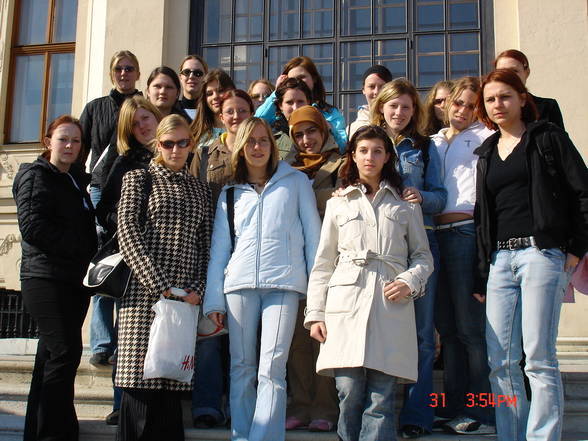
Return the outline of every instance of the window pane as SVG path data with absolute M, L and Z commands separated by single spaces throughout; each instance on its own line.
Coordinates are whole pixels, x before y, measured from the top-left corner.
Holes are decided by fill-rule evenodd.
M 341 70 L 340 77 L 341 79 L 341 90 L 356 90 L 362 88 L 362 78 L 363 74 L 371 65 L 371 42 L 367 41 L 363 42 L 341 43 L 341 55 L 340 64 Z
M 10 131 L 10 142 L 17 142 L 38 141 L 40 133 L 40 124 L 42 93 L 42 86 L 44 66 L 44 55 L 35 55 L 33 56 L 17 56 L 15 64 L 15 79 L 13 95 L 12 117 Z
M 235 41 L 250 41 L 261 40 L 263 36 L 263 0 L 240 0 L 236 2 L 235 31 Z
M 428 87 L 434 85 L 436 82 L 445 78 L 444 45 L 444 35 L 426 35 L 424 36 L 417 36 L 417 87 Z
M 75 41 L 77 10 L 77 0 L 56 0 L 55 5 L 55 9 L 53 38 L 53 42 L 71 42 Z
M 307 45 L 303 46 L 302 54 L 311 58 L 316 66 L 318 71 L 322 78 L 326 91 L 329 92 L 333 91 L 333 48 L 332 44 L 316 44 L 314 45 Z
M 290 59 L 299 56 L 299 50 L 298 46 L 285 46 L 283 47 L 270 47 L 268 53 L 268 76 L 270 81 L 275 83 L 277 77 L 281 74 L 283 67 Z
M 22 0 L 19 20 L 19 33 L 17 45 L 26 45 L 47 43 L 47 34 L 48 0 Z
M 209 65 L 210 69 L 217 68 L 223 69 L 228 73 L 230 73 L 230 68 L 231 52 L 230 47 L 226 46 L 222 47 L 204 48 L 203 51 L 203 56 Z
M 231 35 L 231 0 L 205 0 L 204 15 L 204 43 L 210 43 L 229 42 Z
M 328 37 L 333 35 L 333 21 L 334 11 L 333 0 L 304 0 L 303 3 L 304 12 L 303 17 L 303 37 L 305 38 Z
M 271 0 L 270 5 L 270 40 L 281 40 L 299 38 L 300 34 L 300 0 Z
M 379 34 L 382 33 L 406 32 L 406 0 L 376 0 L 376 4 L 374 10 L 375 33 Z
M 58 116 L 71 113 L 71 105 L 74 63 L 74 53 L 67 53 L 65 54 L 55 54 L 51 56 L 49 94 L 46 123 L 52 122 Z
M 262 47 L 259 45 L 234 46 L 234 60 L 233 73 L 232 77 L 236 87 L 241 89 L 246 90 L 251 82 L 262 77 L 261 70 L 261 59 Z
M 371 0 L 341 0 L 341 35 L 363 35 L 371 33 Z
M 459 34 L 450 34 L 450 51 L 449 64 L 450 78 L 454 79 L 466 76 L 477 76 L 480 74 L 479 55 L 479 37 L 478 33 L 463 33 Z
M 348 125 L 352 123 L 356 120 L 358 108 L 363 105 L 367 105 L 366 99 L 362 93 L 356 93 L 354 94 L 345 94 L 341 95 L 340 105 L 340 109 L 344 116 L 347 124 Z
M 375 64 L 381 64 L 387 67 L 393 75 L 393 78 L 403 77 L 407 77 L 407 47 L 405 39 L 401 39 L 397 40 L 384 40 L 375 42 Z
M 417 8 L 416 19 L 417 17 L 416 29 L 419 31 L 436 30 L 440 30 L 444 29 L 444 13 L 443 0 L 417 0 Z
M 449 27 L 455 29 L 474 28 L 478 28 L 478 0 L 450 0 L 449 9 Z

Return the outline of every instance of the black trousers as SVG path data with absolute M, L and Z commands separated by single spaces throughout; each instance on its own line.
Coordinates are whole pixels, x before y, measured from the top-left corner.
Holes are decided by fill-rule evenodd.
M 123 388 L 116 441 L 184 441 L 184 432 L 181 402 L 181 392 L 162 390 L 158 390 Z
M 77 417 L 74 406 L 74 383 L 82 352 L 82 342 L 81 329 L 89 306 L 89 295 L 86 288 L 51 279 L 34 278 L 21 281 L 23 302 L 27 310 L 37 323 L 39 330 L 39 339 L 31 383 L 27 406 L 23 441 L 77 441 L 79 431 Z

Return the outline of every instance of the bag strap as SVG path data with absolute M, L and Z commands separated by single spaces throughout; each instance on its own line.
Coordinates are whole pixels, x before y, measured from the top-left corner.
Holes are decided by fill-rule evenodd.
M 152 177 L 148 170 L 146 172 L 146 179 L 145 184 L 143 190 L 143 195 L 141 211 L 142 217 L 143 217 L 142 222 L 144 226 L 146 226 L 147 218 L 148 205 L 153 185 L 152 181 Z
M 234 192 L 235 188 L 233 187 L 228 188 L 226 193 L 227 211 L 231 243 L 231 253 L 233 253 L 235 246 L 235 237 L 234 214 Z
M 209 147 L 210 146 L 206 145 L 201 147 L 201 159 L 200 164 L 199 175 L 201 182 L 207 182 L 207 172 L 209 156 Z

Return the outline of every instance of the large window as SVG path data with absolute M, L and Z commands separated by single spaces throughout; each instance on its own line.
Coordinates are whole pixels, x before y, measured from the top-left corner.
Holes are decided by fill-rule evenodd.
M 62 114 L 70 113 L 72 92 L 77 9 L 77 0 L 17 0 L 15 7 L 15 14 L 12 50 L 11 54 L 10 89 L 6 120 L 8 139 L 9 143 L 36 142 L 40 140 L 48 122 Z
M 192 28 L 202 30 L 191 35 L 190 50 L 203 55 L 211 66 L 223 68 L 231 74 L 238 88 L 246 89 L 250 81 L 264 76 L 274 82 L 285 63 L 294 56 L 307 55 L 315 61 L 325 83 L 330 100 L 344 112 L 348 122 L 354 120 L 357 107 L 365 101 L 361 91 L 362 73 L 372 64 L 385 64 L 395 77 L 404 76 L 409 78 L 423 94 L 438 80 L 458 78 L 465 75 L 480 75 L 487 58 L 493 55 L 492 47 L 482 45 L 482 36 L 488 41 L 492 41 L 489 7 L 486 0 L 193 0 L 192 5 Z

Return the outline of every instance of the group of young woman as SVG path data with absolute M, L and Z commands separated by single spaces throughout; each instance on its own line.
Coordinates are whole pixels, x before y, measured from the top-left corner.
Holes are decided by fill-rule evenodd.
M 336 430 L 341 440 L 395 440 L 394 389 L 398 380 L 408 383 L 400 416 L 400 436 L 415 439 L 431 431 L 436 418 L 448 432 L 469 434 L 497 432 L 500 440 L 560 439 L 564 397 L 555 354 L 558 318 L 567 276 L 588 248 L 588 175 L 583 160 L 563 130 L 539 118 L 533 99 L 523 84 L 530 70 L 514 50 L 497 56 L 498 68 L 481 80 L 469 77 L 435 87 L 426 113 L 414 86 L 405 79 L 392 80 L 384 66 L 372 67 L 363 78 L 370 119 L 356 125 L 348 143 L 340 112 L 325 103 L 322 82 L 310 58 L 298 57 L 286 64 L 277 88 L 257 110 L 249 94 L 235 88 L 229 76 L 221 70 L 208 71 L 204 60 L 187 57 L 179 71 L 186 81 L 200 79 L 199 95 L 185 95 L 184 108 L 196 111 L 192 125 L 174 103 L 166 113 L 157 103 L 169 103 L 164 69 L 154 76 L 148 100 L 135 94 L 120 103 L 115 157 L 95 213 L 108 235 L 117 232 L 125 261 L 133 271 L 132 281 L 119 306 L 117 363 L 114 384 L 123 390 L 117 440 L 184 439 L 179 393 L 193 386 L 167 379 L 142 380 L 154 304 L 161 296 L 201 306 L 217 326 L 229 326 L 230 386 L 228 396 L 233 440 L 285 440 L 285 429 Z M 23 166 L 15 180 L 14 190 L 23 242 L 22 278 L 24 303 L 39 325 L 40 339 L 27 411 L 25 439 L 77 438 L 77 422 L 73 405 L 73 382 L 81 354 L 81 326 L 91 294 L 80 288 L 84 269 L 96 247 L 94 211 L 85 187 L 91 179 L 79 167 L 86 126 L 67 116 L 52 122 L 44 141 L 47 150 L 34 164 Z M 193 414 L 200 427 L 212 427 L 225 419 L 221 337 L 198 342 Z M 435 417 L 431 399 L 436 327 L 443 347 L 445 401 Z M 468 396 L 489 393 L 517 397 L 517 406 L 470 406 Z M 127 55 L 113 61 L 114 80 L 127 81 L 133 60 Z M 520 361 L 524 349 L 532 399 L 526 397 Z M 186 297 L 171 296 L 171 287 L 185 289 Z M 443 127 L 429 139 L 423 129 Z M 291 399 L 287 407 L 286 369 Z M 255 93 L 268 96 L 269 88 Z

